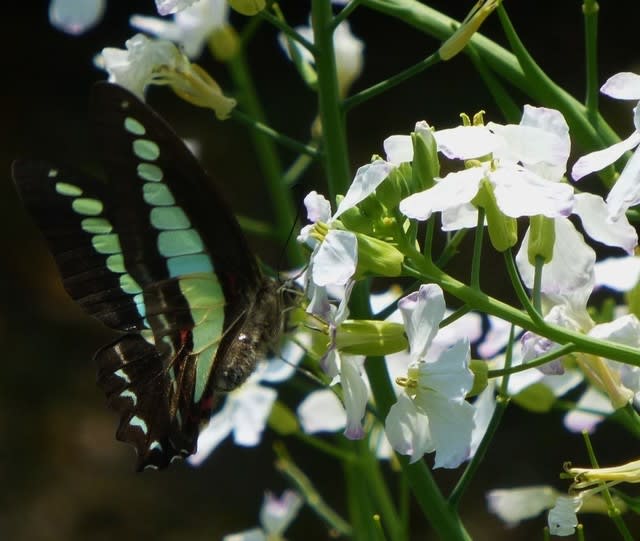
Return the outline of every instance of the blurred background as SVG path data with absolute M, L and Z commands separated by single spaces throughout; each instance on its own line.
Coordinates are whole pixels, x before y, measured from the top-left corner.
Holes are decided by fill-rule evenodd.
M 134 450 L 114 439 L 117 420 L 96 385 L 92 354 L 113 335 L 79 310 L 65 294 L 41 237 L 19 202 L 10 177 L 10 163 L 17 157 L 43 157 L 89 169 L 95 165 L 87 113 L 88 94 L 92 83 L 106 77 L 92 65 L 92 59 L 104 46 L 121 47 L 133 33 L 127 22 L 132 13 L 155 15 L 153 0 L 110 0 L 102 23 L 83 36 L 73 37 L 57 31 L 48 23 L 46 0 L 13 3 L 5 9 L 3 74 L 1 87 L 0 222 L 3 232 L 0 259 L 0 539 L 9 541 L 98 540 L 219 540 L 224 534 L 256 526 L 264 490 L 282 491 L 288 484 L 273 470 L 273 438 L 268 433 L 259 448 L 240 448 L 227 441 L 198 469 L 181 463 L 161 473 L 134 473 Z M 474 540 L 541 539 L 541 519 L 509 529 L 487 511 L 484 494 L 489 489 L 548 483 L 565 490 L 559 474 L 563 462 L 588 463 L 581 437 L 564 431 L 561 413 L 539 416 L 511 407 L 480 472 L 462 503 L 463 518 Z M 420 118 L 440 128 L 458 123 L 458 113 L 485 110 L 487 120 L 503 120 L 467 58 L 462 54 L 354 110 L 348 119 L 353 171 L 381 149 L 383 138 L 395 133 L 408 133 Z M 245 127 L 217 122 L 212 115 L 180 101 L 166 89 L 152 88 L 147 99 L 185 137 L 198 143 L 200 157 L 236 213 L 269 220 L 269 209 L 262 206 L 264 191 Z M 584 76 L 581 1 L 505 2 L 525 45 L 551 77 L 581 100 Z M 295 138 L 306 141 L 315 112 L 314 95 L 301 84 L 293 67 L 277 45 L 275 31 L 263 24 L 248 54 L 270 124 Z M 352 90 L 361 90 L 436 51 L 438 42 L 367 9 L 357 9 L 351 20 L 353 32 L 365 42 L 365 68 Z M 600 82 L 618 71 L 639 71 L 638 2 L 601 2 Z M 324 455 L 289 440 L 285 442 L 293 458 L 311 477 L 324 497 L 346 516 L 341 469 Z M 640 444 L 612 423 L 603 424 L 592 438 L 602 464 L 615 464 L 637 458 Z M 290 540 L 320 541 L 330 534 L 307 507 L 286 535 Z M 624 138 L 632 131 L 630 107 L 603 99 L 604 113 Z M 584 517 L 588 539 L 607 539 L 613 528 L 605 517 Z M 282 8 L 293 24 L 307 24 L 308 2 L 282 0 Z M 441 0 L 429 4 L 461 20 L 474 2 Z M 321 186 L 321 171 L 312 168 L 295 189 L 298 202 L 310 190 Z M 206 54 L 199 62 L 225 87 L 225 70 Z M 435 538 L 418 514 L 410 527 L 417 541 Z M 259 245 L 252 239 L 259 255 L 274 264 L 281 247 Z M 438 471 L 437 477 L 446 492 L 456 480 L 456 472 Z M 501 44 L 505 42 L 495 19 L 482 29 Z M 499 274 L 495 284 L 486 283 L 487 290 L 501 296 Z M 233 22 L 240 28 L 246 20 L 234 15 Z M 640 522 L 629 521 L 640 532 Z

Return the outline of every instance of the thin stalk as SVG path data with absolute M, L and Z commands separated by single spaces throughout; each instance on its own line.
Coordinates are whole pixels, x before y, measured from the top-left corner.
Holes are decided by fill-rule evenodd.
M 585 103 L 587 116 L 592 124 L 598 123 L 598 98 L 599 94 L 598 73 L 597 50 L 598 24 L 598 16 L 599 8 L 598 3 L 594 0 L 584 0 L 582 8 L 584 17 L 585 33 L 586 87 L 586 96 Z
M 413 77 L 440 61 L 439 53 L 434 53 L 406 69 L 370 87 L 351 96 L 344 101 L 343 106 L 344 111 L 348 111 L 356 106 L 377 96 Z
M 471 270 L 470 285 L 471 287 L 480 288 L 480 266 L 482 258 L 482 249 L 484 234 L 484 225 L 485 213 L 483 207 L 478 210 L 477 226 L 476 224 L 472 264 Z
M 337 194 L 346 192 L 351 177 L 348 156 L 348 149 L 346 135 L 345 118 L 340 106 L 341 101 L 340 97 L 333 38 L 333 32 L 332 23 L 333 17 L 330 0 L 312 0 L 312 20 L 316 50 L 315 63 L 318 80 L 317 90 L 320 116 L 322 128 L 323 148 L 325 152 L 325 162 L 330 200 L 334 201 Z
M 252 130 L 250 132 L 257 157 L 264 175 L 270 197 L 276 223 L 275 228 L 279 239 L 284 243 L 288 237 L 289 231 L 295 222 L 296 213 L 290 190 L 285 190 L 282 181 L 282 167 L 273 139 L 262 131 Z M 228 63 L 231 74 L 236 87 L 242 90 L 241 102 L 253 120 L 264 125 L 265 116 L 262 110 L 244 54 L 242 49 Z M 304 261 L 298 242 L 287 243 L 286 250 L 290 265 L 302 265 Z

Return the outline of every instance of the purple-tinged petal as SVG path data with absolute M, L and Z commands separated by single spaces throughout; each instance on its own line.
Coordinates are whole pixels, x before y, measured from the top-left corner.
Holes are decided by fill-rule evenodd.
M 331 218 L 331 207 L 329 201 L 324 196 L 319 194 L 315 190 L 306 195 L 303 201 L 307 211 L 307 219 L 311 222 L 328 222 Z

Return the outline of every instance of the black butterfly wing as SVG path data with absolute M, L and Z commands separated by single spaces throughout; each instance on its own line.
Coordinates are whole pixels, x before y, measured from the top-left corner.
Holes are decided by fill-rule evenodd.
M 71 297 L 89 313 L 111 328 L 124 331 L 144 329 L 144 306 L 140 287 L 126 270 L 118 233 L 114 229 L 112 215 L 112 205 L 100 181 L 90 176 L 57 166 L 44 160 L 17 160 L 12 167 L 12 174 L 22 200 L 43 233 L 53 253 L 65 287 Z
M 82 175 L 60 170 L 46 163 L 18 162 L 14 167 L 14 177 L 25 202 L 47 237 L 69 293 L 92 313 L 114 328 L 131 332 L 97 353 L 98 381 L 113 408 L 121 415 L 117 438 L 133 444 L 138 451 L 138 467 L 165 467 L 172 459 L 194 453 L 199 427 L 208 420 L 217 390 L 225 390 L 242 382 L 252 369 L 263 338 L 273 338 L 280 316 L 272 282 L 262 276 L 238 225 L 194 157 L 166 123 L 145 104 L 124 89 L 107 83 L 95 85 L 91 109 L 99 148 L 109 181 L 106 187 Z M 83 222 L 89 218 L 101 220 L 93 231 Z M 237 358 L 240 369 L 232 368 Z M 62 180 L 50 180 L 61 173 Z

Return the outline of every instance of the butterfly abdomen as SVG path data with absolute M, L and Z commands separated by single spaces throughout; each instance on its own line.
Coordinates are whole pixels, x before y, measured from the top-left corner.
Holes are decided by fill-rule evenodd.
M 283 323 L 282 298 L 279 284 L 273 279 L 265 278 L 261 287 L 242 319 L 238 321 L 238 328 L 233 340 L 229 343 L 228 348 L 216 361 L 212 381 L 213 391 L 228 392 L 240 386 L 254 370 L 258 360 L 264 357 L 268 350 L 278 339 L 282 331 Z

